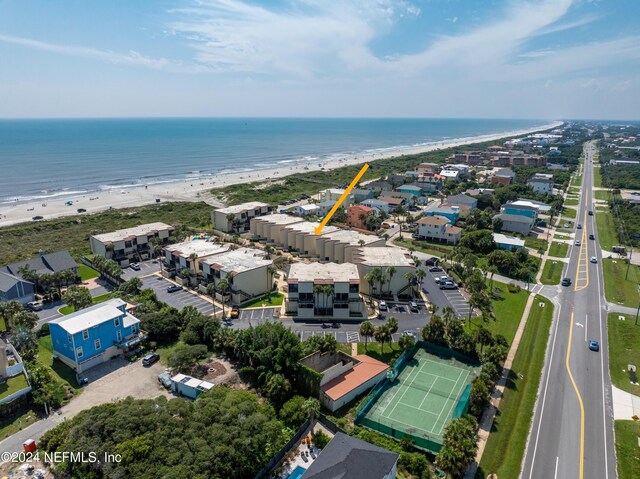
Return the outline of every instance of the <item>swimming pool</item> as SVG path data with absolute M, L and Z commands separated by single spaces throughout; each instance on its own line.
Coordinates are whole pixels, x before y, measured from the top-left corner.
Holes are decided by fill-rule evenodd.
M 295 470 L 288 476 L 288 479 L 299 479 L 303 474 L 306 470 L 306 469 L 300 466 L 297 466 Z

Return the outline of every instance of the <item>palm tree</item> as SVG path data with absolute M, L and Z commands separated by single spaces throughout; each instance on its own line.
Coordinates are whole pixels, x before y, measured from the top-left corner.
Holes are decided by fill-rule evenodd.
M 277 268 L 272 265 L 271 265 L 267 267 L 267 274 L 269 289 L 269 291 L 271 291 L 273 287 L 273 278 L 274 276 L 277 272 Z
M 413 336 L 406 334 L 404 334 L 400 336 L 398 344 L 401 349 L 403 350 L 407 350 L 413 347 L 415 343 L 415 340 Z
M 361 248 L 364 247 L 365 243 L 366 242 L 362 239 L 361 238 L 358 242 L 358 243 Z
M 32 268 L 27 264 L 17 269 L 17 271 L 19 276 L 28 281 L 34 283 L 34 289 L 36 293 L 38 290 L 39 276 L 34 268 Z
M 222 295 L 222 317 L 225 318 L 226 316 L 225 308 L 226 302 L 226 294 L 230 288 L 229 282 L 228 282 L 226 278 L 222 278 L 218 283 L 218 290 L 220 290 Z
M 208 296 L 209 295 L 212 299 L 213 315 L 215 318 L 216 313 L 215 298 L 215 284 L 213 283 L 209 283 L 206 288 Z
M 314 419 L 320 416 L 320 404 L 318 400 L 314 398 L 308 398 L 303 402 L 302 406 L 302 410 L 309 419 Z
M 230 213 L 226 215 L 226 219 L 229 225 L 231 225 L 232 232 L 233 231 L 235 231 L 235 219 L 236 219 L 235 215 L 236 214 Z
M 370 339 L 375 333 L 375 328 L 373 324 L 369 321 L 368 320 L 361 323 L 359 330 L 360 335 L 364 337 L 365 341 L 365 351 L 367 350 L 369 337 Z
M 446 325 L 447 324 L 451 321 L 455 319 L 456 319 L 457 315 L 454 309 L 450 306 L 446 306 L 442 311 L 442 315 Z
M 374 336 L 377 341 L 381 343 L 381 352 L 384 352 L 384 342 L 390 342 L 392 337 L 388 326 L 386 324 L 379 327 L 375 330 Z
M 392 279 L 395 274 L 397 270 L 394 266 L 389 266 L 391 267 L 386 268 L 386 275 L 388 279 L 389 287 L 389 296 L 391 296 L 391 285 Z
M 398 326 L 399 327 L 397 319 L 392 316 L 388 318 L 387 325 L 388 329 L 389 327 L 389 331 L 391 334 L 395 334 L 398 330 Z
M 417 282 L 418 280 L 421 289 L 422 285 L 423 281 L 426 276 L 426 272 L 422 269 L 417 269 L 416 274 Z
M 374 273 L 373 275 L 373 270 L 372 270 L 364 276 L 365 281 L 368 283 L 369 289 L 369 294 L 372 298 L 373 294 L 373 286 L 376 280 Z
M 68 269 L 62 272 L 62 276 L 65 282 L 65 286 L 69 286 L 69 283 L 73 283 L 75 282 L 77 277 L 73 270 Z
M 9 301 L 7 302 L 0 302 L 0 316 L 4 321 L 7 332 L 11 331 L 13 323 L 13 318 L 20 312 L 24 310 L 23 306 L 19 302 L 15 301 Z
M 416 276 L 416 272 L 412 271 L 407 271 L 403 276 L 408 282 L 412 287 L 411 288 L 411 296 L 414 297 L 415 295 Z

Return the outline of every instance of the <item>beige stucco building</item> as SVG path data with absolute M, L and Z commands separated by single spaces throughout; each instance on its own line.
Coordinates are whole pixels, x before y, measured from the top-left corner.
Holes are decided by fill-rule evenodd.
M 164 223 L 156 222 L 119 230 L 109 233 L 94 235 L 90 237 L 91 249 L 94 255 L 101 256 L 116 261 L 122 266 L 128 266 L 130 262 L 148 259 L 152 256 L 153 251 L 152 242 L 153 238 L 158 238 L 161 243 L 168 243 L 175 228 L 170 225 Z
M 411 288 L 412 284 L 405 276 L 408 273 L 416 273 L 416 266 L 414 261 L 409 254 L 397 248 L 386 247 L 384 248 L 361 248 L 356 251 L 353 256 L 353 261 L 357 265 L 361 282 L 361 292 L 365 294 L 379 294 L 380 284 L 374 284 L 370 287 L 369 283 L 365 279 L 366 275 L 371 272 L 374 268 L 378 268 L 389 278 L 389 272 L 394 271 L 393 275 L 381 286 L 386 295 L 391 295 L 412 296 Z
M 243 232 L 249 230 L 250 224 L 250 220 L 255 217 L 269 214 L 274 210 L 274 206 L 259 202 L 250 202 L 212 210 L 212 223 L 215 230 L 226 232 Z M 230 221 L 228 221 L 232 214 L 235 220 Z

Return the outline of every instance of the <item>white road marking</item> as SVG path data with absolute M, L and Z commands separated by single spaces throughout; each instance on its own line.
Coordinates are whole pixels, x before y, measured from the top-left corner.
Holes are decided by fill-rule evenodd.
M 585 325 L 584 329 L 585 333 L 585 342 L 587 341 L 587 337 L 588 321 L 588 315 L 585 315 Z
M 558 455 L 556 458 L 556 462 L 555 469 L 554 479 L 557 479 L 558 467 L 559 459 Z

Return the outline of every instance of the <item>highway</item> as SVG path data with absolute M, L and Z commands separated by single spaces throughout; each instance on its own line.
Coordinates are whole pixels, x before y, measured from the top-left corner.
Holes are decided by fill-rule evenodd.
M 558 286 L 558 293 L 554 297 L 555 315 L 548 346 L 544 369 L 521 477 L 525 479 L 613 479 L 617 478 L 613 428 L 613 411 L 608 363 L 607 327 L 601 258 L 594 216 L 589 216 L 588 211 L 593 209 L 592 200 L 593 175 L 592 162 L 595 151 L 594 143 L 585 143 L 583 184 L 576 222 L 582 224 L 583 228 L 575 230 L 575 239 L 580 241 L 580 245 L 573 244 L 569 250 L 570 260 L 565 267 L 563 277 L 572 278 L 571 287 Z M 589 351 L 588 342 L 592 338 L 600 343 L 600 352 Z M 594 255 L 598 261 L 595 265 L 589 261 Z M 588 239 L 590 234 L 595 235 L 595 241 Z

